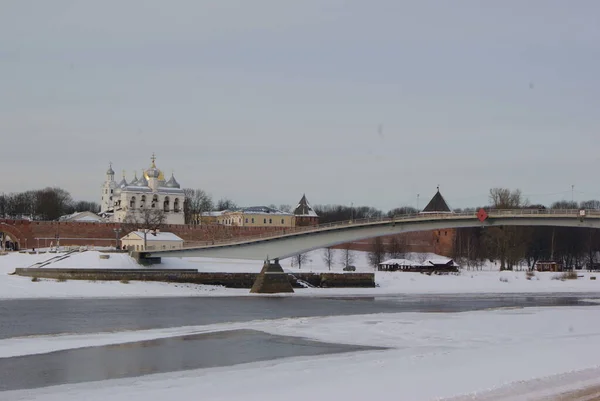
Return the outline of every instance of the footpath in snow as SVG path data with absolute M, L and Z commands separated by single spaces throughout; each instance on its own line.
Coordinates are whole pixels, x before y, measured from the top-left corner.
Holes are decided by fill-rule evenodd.
M 56 350 L 244 328 L 280 335 L 300 336 L 320 341 L 389 347 L 385 350 L 310 357 L 291 358 L 226 367 L 151 375 L 136 378 L 104 381 L 0 393 L 1 400 L 38 400 L 42 401 L 107 400 L 148 401 L 169 399 L 192 400 L 202 393 L 202 399 L 219 400 L 322 400 L 341 399 L 345 400 L 386 399 L 414 401 L 450 399 L 455 401 L 478 400 L 551 400 L 555 395 L 600 385 L 600 361 L 596 350 L 600 349 L 600 306 L 516 309 L 445 314 L 408 313 L 288 319 L 116 333 L 34 337 L 0 340 L 0 357 L 50 352 Z
M 432 276 L 416 273 L 392 272 L 375 272 L 376 288 L 361 288 L 327 289 L 315 288 L 299 289 L 289 296 L 364 296 L 410 294 L 474 294 L 497 293 L 536 293 L 555 292 L 568 293 L 582 292 L 589 293 L 600 292 L 600 280 L 591 280 L 595 273 L 581 272 L 577 280 L 556 280 L 560 273 L 537 273 L 529 280 L 524 272 L 499 272 L 495 266 L 487 266 L 487 270 L 479 271 L 462 270 L 459 275 Z M 11 253 L 0 257 L 0 299 L 34 298 L 129 297 L 191 296 L 237 296 L 250 294 L 247 289 L 231 289 L 213 286 L 148 282 L 131 282 L 127 283 L 78 281 L 58 282 L 54 280 L 41 280 L 33 283 L 30 278 L 10 275 L 17 267 L 28 267 L 56 256 L 55 254 L 31 254 Z M 196 269 L 201 272 L 259 272 L 262 266 L 260 262 L 249 260 L 237 260 L 202 258 L 164 258 L 160 268 L 177 268 Z M 98 251 L 76 252 L 69 257 L 48 265 L 47 268 L 103 268 L 120 269 L 143 268 L 126 254 L 110 254 L 109 259 L 101 259 Z M 322 260 L 322 250 L 310 252 L 301 269 L 292 265 L 289 259 L 281 262 L 285 270 L 292 273 L 302 271 L 322 272 L 329 271 L 341 273 L 343 269 L 338 262 L 329 270 Z M 366 253 L 356 251 L 354 264 L 359 272 L 374 272 L 373 268 L 368 265 Z M 440 258 L 440 255 L 426 254 L 414 257 Z

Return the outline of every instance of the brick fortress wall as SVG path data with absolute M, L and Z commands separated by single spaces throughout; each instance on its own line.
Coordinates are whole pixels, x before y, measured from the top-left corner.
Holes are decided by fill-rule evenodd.
M 17 239 L 21 249 L 37 247 L 48 247 L 52 243 L 56 245 L 56 237 L 60 237 L 60 246 L 78 245 L 115 246 L 116 234 L 114 230 L 122 226 L 118 223 L 53 222 L 48 221 L 0 220 L 0 232 L 4 232 Z M 168 232 L 173 232 L 191 244 L 195 242 L 206 242 L 223 239 L 257 236 L 261 234 L 277 231 L 281 231 L 281 228 L 273 227 L 236 227 L 216 225 L 201 226 L 187 225 L 165 225 L 162 230 Z M 123 236 L 124 232 L 120 232 L 119 237 Z
M 423 231 L 396 235 L 401 243 L 406 243 L 406 252 L 429 252 L 448 257 L 452 255 L 453 244 L 456 233 L 456 229 L 445 229 L 441 230 Z M 373 239 L 366 239 L 349 244 L 350 249 L 360 251 L 370 251 L 372 248 Z M 393 236 L 382 237 L 385 246 Z M 344 249 L 348 244 L 333 247 L 339 249 Z

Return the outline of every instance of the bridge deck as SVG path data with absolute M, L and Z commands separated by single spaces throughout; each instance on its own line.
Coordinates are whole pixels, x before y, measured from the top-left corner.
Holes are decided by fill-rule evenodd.
M 177 250 L 149 251 L 153 256 L 184 256 L 237 257 L 262 260 L 269 255 L 276 257 L 286 257 L 313 249 L 335 245 L 355 240 L 414 231 L 437 229 L 497 225 L 516 225 L 590 227 L 597 228 L 600 224 L 600 211 L 518 209 L 520 210 L 501 210 L 487 211 L 487 218 L 483 221 L 479 220 L 477 213 L 425 213 L 384 218 L 365 219 L 332 223 L 315 226 L 288 228 L 277 232 L 272 232 L 246 238 L 235 238 L 206 242 Z M 245 251 L 232 249 L 244 247 Z M 273 242 L 272 246 L 265 245 Z

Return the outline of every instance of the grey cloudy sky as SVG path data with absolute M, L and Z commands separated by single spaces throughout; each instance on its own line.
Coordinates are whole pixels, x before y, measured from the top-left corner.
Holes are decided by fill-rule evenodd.
M 600 2 L 551 0 L 457 1 L 344 0 L 188 0 L 104 0 L 2 0 L 0 8 L 0 167 L 3 172 L 0 191 L 9 192 L 55 185 L 69 190 L 77 199 L 98 200 L 108 160 L 119 173 L 147 168 L 152 151 L 157 153 L 157 165 L 187 187 L 201 187 L 217 197 L 228 197 L 243 205 L 295 203 L 305 191 L 311 203 L 367 204 L 386 209 L 416 202 L 416 194 L 421 193 L 421 207 L 433 194 L 437 184 L 453 207 L 485 204 L 490 186 L 521 188 L 534 203 L 571 198 L 571 185 L 575 185 L 575 199 L 600 198 L 599 166 Z

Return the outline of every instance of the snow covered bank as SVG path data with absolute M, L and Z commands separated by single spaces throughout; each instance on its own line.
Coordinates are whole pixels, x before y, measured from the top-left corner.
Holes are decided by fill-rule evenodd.
M 33 337 L 0 341 L 0 352 L 6 357 L 10 348 L 26 353 L 36 350 L 92 345 L 245 327 L 275 334 L 303 336 L 316 340 L 393 347 L 389 350 L 316 357 L 303 357 L 218 368 L 147 376 L 137 378 L 52 387 L 41 389 L 0 393 L 3 400 L 134 400 L 195 399 L 201 393 L 203 399 L 220 400 L 307 400 L 332 400 L 395 399 L 417 401 L 463 396 L 458 399 L 519 400 L 524 390 L 537 396 L 559 393 L 598 382 L 600 361 L 595 350 L 600 349 L 600 321 L 596 319 L 600 306 L 484 311 L 453 314 L 385 314 L 339 317 L 287 319 L 226 325 L 217 325 L 135 332 L 77 336 Z M 553 375 L 560 375 L 553 379 L 539 380 Z
M 532 279 L 527 278 L 525 272 L 501 272 L 492 270 L 476 271 L 463 271 L 458 275 L 432 276 L 416 273 L 394 272 L 375 272 L 376 288 L 364 288 L 328 289 L 316 288 L 300 289 L 290 296 L 361 296 L 412 294 L 468 294 L 507 293 L 584 292 L 589 293 L 600 292 L 600 280 L 591 280 L 595 273 L 579 273 L 582 277 L 576 280 L 556 280 L 558 273 L 536 273 Z M 42 254 L 36 255 L 12 253 L 0 257 L 0 299 L 27 298 L 131 297 L 164 296 L 235 296 L 248 294 L 248 290 L 232 289 L 200 285 L 132 282 L 128 283 L 71 281 L 59 283 L 55 281 L 43 280 L 34 283 L 28 278 L 7 275 L 19 267 L 27 267 L 55 256 L 57 254 Z M 164 258 L 160 268 L 191 268 L 203 272 L 259 272 L 263 264 L 256 261 L 201 258 Z M 53 268 L 143 268 L 126 254 L 109 254 L 109 259 L 101 259 L 98 251 L 89 251 L 75 254 L 47 266 Z M 291 260 L 281 261 L 285 270 L 291 272 L 318 272 L 329 271 L 322 258 L 322 251 L 312 251 L 301 269 L 291 266 Z M 356 252 L 354 264 L 359 272 L 374 272 L 368 265 L 365 252 Z M 332 266 L 331 272 L 343 272 L 340 264 Z M 431 258 L 440 257 L 432 253 L 413 257 Z

